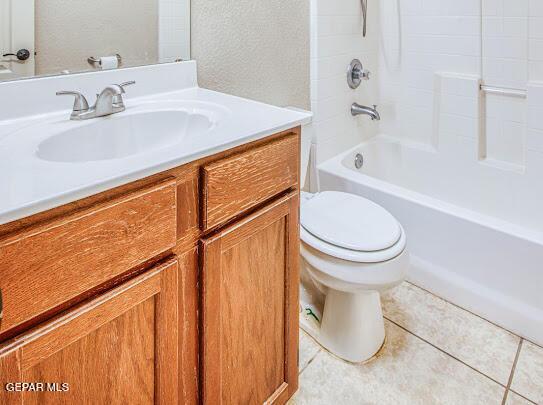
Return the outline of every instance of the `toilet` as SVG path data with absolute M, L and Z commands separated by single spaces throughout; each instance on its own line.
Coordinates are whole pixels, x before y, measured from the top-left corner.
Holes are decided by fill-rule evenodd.
M 335 191 L 322 191 L 317 193 L 302 192 L 300 213 L 301 261 L 300 321 L 302 329 L 333 354 L 347 361 L 357 363 L 371 359 L 383 346 L 385 339 L 384 323 L 379 294 L 398 285 L 405 279 L 409 265 L 409 254 L 406 248 L 406 235 L 400 223 L 384 208 L 367 199 L 353 194 Z M 302 130 L 302 146 L 304 143 L 304 131 L 309 132 L 309 127 Z M 307 156 L 302 156 L 302 163 L 308 163 Z M 302 154 L 309 154 L 308 149 L 302 148 Z M 306 174 L 302 165 L 302 180 Z
M 315 194 L 303 193 L 301 201 L 301 216 L 302 300 L 301 307 L 304 312 L 301 321 L 302 328 L 328 350 L 342 359 L 352 362 L 363 362 L 374 356 L 383 345 L 385 338 L 384 324 L 380 300 L 380 293 L 401 283 L 405 278 L 409 264 L 405 232 L 396 219 L 382 207 L 362 197 L 342 192 L 325 191 Z M 309 313 L 313 319 L 306 317 Z

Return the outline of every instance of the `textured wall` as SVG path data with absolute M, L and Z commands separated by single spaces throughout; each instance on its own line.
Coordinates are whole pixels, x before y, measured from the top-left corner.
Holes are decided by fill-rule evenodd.
M 292 105 L 303 108 L 309 108 L 309 0 L 192 0 L 191 47 L 191 57 L 198 62 L 200 86 L 281 106 Z
M 125 66 L 154 63 L 158 60 L 158 0 L 96 0 L 92 1 L 80 0 L 56 0 L 42 1 L 38 0 L 35 4 L 36 10 L 36 74 L 57 73 L 66 69 L 75 71 L 88 70 L 91 66 L 86 62 L 89 56 L 103 56 L 118 53 L 122 55 Z
M 92 69 L 86 60 L 90 56 L 99 57 L 119 53 L 123 58 L 123 67 L 162 62 L 170 62 L 180 58 L 189 59 L 190 0 L 96 0 L 92 1 L 82 0 L 57 0 L 35 1 L 36 20 L 36 74 L 46 74 L 57 73 L 63 70 L 79 71 Z

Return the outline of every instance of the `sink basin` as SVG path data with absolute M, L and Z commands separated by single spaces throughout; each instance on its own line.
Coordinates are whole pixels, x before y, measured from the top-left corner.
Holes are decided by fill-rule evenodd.
M 181 110 L 156 110 L 154 111 L 140 111 L 129 114 L 123 113 L 102 118 L 81 122 L 73 123 L 73 127 L 58 132 L 42 141 L 38 146 L 36 156 L 43 160 L 58 162 L 86 162 L 119 159 L 182 143 L 188 134 L 197 136 L 202 135 L 210 131 L 214 124 L 211 118 L 204 113 Z

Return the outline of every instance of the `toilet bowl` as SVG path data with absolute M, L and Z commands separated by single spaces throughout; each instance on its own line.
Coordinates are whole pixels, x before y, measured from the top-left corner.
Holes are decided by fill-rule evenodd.
M 363 362 L 375 355 L 383 345 L 385 337 L 384 323 L 380 301 L 380 293 L 401 283 L 405 278 L 409 264 L 409 255 L 406 248 L 406 235 L 398 221 L 382 207 L 364 198 L 348 193 L 326 191 L 315 194 L 302 193 L 301 204 L 301 240 L 302 274 L 301 309 L 304 313 L 301 319 L 302 328 L 328 350 L 342 359 L 352 362 Z

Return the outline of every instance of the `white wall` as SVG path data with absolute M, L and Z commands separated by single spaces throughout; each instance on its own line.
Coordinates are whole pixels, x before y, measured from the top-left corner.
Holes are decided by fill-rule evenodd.
M 35 43 L 35 30 L 34 25 L 35 15 L 35 4 L 34 0 L 0 0 L 0 50 L 2 50 L 2 54 L 16 52 L 20 49 L 26 49 L 30 51 L 30 58 L 26 60 L 23 64 L 16 62 L 16 59 L 8 57 L 0 57 L 0 81 L 24 77 L 33 76 L 35 72 L 35 59 L 34 55 Z
M 485 85 L 521 89 L 527 89 L 530 80 L 529 73 L 529 48 L 528 37 L 530 8 L 528 0 L 518 0 L 514 2 L 507 2 L 492 0 L 484 0 L 482 4 L 482 79 Z M 527 103 L 526 99 L 489 94 L 483 99 L 486 129 L 483 134 L 485 143 L 481 154 L 490 162 L 494 164 L 506 163 L 522 169 L 525 163 L 526 119 Z
M 378 21 L 377 17 L 379 10 L 376 2 L 369 0 L 370 21 L 368 23 L 368 34 L 365 39 L 362 35 L 362 17 L 360 0 L 311 0 L 311 103 L 314 114 L 315 141 L 317 145 L 317 161 L 321 162 L 353 146 L 376 133 L 377 124 L 365 116 L 355 118 L 350 115 L 350 108 L 353 102 L 368 105 L 377 104 L 377 80 Z M 360 59 L 366 68 L 373 72 L 372 79 L 363 83 L 356 91 L 348 87 L 346 74 L 348 65 L 354 57 Z
M 378 133 L 388 135 L 417 146 L 433 150 L 448 158 L 462 158 L 521 174 L 543 165 L 543 0 L 369 0 L 369 36 L 363 39 L 361 34 L 362 24 L 360 0 L 311 0 L 312 27 L 311 32 L 311 101 L 315 122 L 318 163 L 331 157 Z M 373 72 L 372 79 L 354 91 L 348 88 L 345 80 L 346 66 L 356 56 Z M 349 108 L 353 101 L 368 105 L 378 104 L 382 119 L 378 124 L 370 122 L 368 117 L 351 118 Z M 480 84 L 523 90 L 528 96 L 523 98 L 482 93 L 479 89 Z
M 434 93 L 436 89 L 436 72 L 453 72 L 458 74 L 479 76 L 481 67 L 481 46 L 480 33 L 481 27 L 480 2 L 476 0 L 451 0 L 429 1 L 401 0 L 380 0 L 382 29 L 380 40 L 379 65 L 378 73 L 380 98 L 383 113 L 379 131 L 391 136 L 398 136 L 405 140 L 431 145 L 436 143 L 436 128 L 439 124 L 435 122 Z M 447 118 L 452 118 L 451 112 L 447 112 Z M 456 101 L 467 102 L 458 95 L 461 99 Z
M 191 0 L 191 55 L 198 63 L 199 84 L 204 87 L 281 106 L 289 105 L 309 109 L 309 0 L 280 0 L 276 1 L 262 0 Z
M 529 121 L 529 111 L 542 111 L 543 102 L 537 90 L 543 79 L 543 2 L 539 0 L 451 0 L 429 1 L 401 0 L 379 0 L 381 19 L 381 34 L 379 40 L 379 99 L 382 115 L 379 132 L 451 155 L 455 154 L 503 169 L 524 172 L 527 168 L 527 161 L 539 157 L 531 153 L 536 149 L 542 153 L 541 126 L 536 113 Z M 522 98 L 482 93 L 477 90 L 480 84 L 528 91 L 528 98 Z
M 36 74 L 57 74 L 64 70 L 79 71 L 92 69 L 86 59 L 91 56 L 99 57 L 120 54 L 126 66 L 156 63 L 158 59 L 158 2 L 143 0 L 121 0 L 117 1 L 101 0 L 94 1 L 74 0 L 69 2 L 58 0 L 36 1 L 35 23 L 36 29 L 35 35 L 36 59 Z
M 71 0 L 69 8 L 63 0 L 35 1 L 35 22 L 36 74 L 57 74 L 64 70 L 77 71 L 92 70 L 86 59 L 91 56 L 99 57 L 113 55 L 119 53 L 123 58 L 123 67 L 174 61 L 190 58 L 190 0 L 119 0 L 112 2 L 108 0 L 87 1 L 83 0 Z
M 540 89 L 543 84 L 543 2 L 539 0 L 519 0 L 512 2 L 500 0 L 484 0 L 482 9 L 483 19 L 483 81 L 487 84 L 528 90 L 528 99 L 523 99 L 499 96 L 487 96 L 485 102 L 486 114 L 486 157 L 493 162 L 504 162 L 516 165 L 519 170 L 530 170 L 532 165 L 537 165 L 543 152 L 543 117 L 543 96 Z

